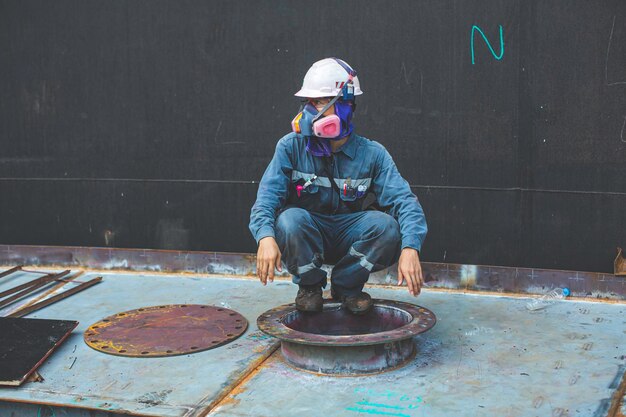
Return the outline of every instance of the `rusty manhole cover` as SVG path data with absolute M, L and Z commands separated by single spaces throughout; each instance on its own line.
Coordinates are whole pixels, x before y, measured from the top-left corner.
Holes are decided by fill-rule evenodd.
M 114 355 L 136 357 L 157 357 L 179 355 L 193 353 L 217 347 L 233 341 L 246 331 L 248 322 L 241 314 L 226 308 L 203 305 L 176 304 L 141 308 L 112 315 L 90 326 L 84 333 L 84 341 L 93 349 Z

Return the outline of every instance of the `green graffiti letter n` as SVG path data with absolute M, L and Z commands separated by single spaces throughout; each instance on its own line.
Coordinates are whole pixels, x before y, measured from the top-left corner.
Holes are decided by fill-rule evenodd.
M 474 25 L 472 26 L 470 43 L 471 49 L 471 56 L 472 64 L 475 64 L 474 39 L 474 35 L 475 31 L 479 32 L 489 49 L 492 54 L 497 60 L 502 60 L 504 53 L 504 48 L 503 27 L 499 24 L 500 42 L 500 48 L 501 50 L 499 55 L 496 54 L 489 41 L 481 29 L 478 26 Z

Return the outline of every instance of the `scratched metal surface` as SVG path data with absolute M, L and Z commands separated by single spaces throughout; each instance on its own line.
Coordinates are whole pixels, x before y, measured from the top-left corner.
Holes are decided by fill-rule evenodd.
M 78 320 L 80 324 L 65 342 L 39 369 L 45 380 L 41 383 L 26 383 L 20 389 L 0 388 L 0 415 L 37 415 L 40 406 L 22 406 L 11 402 L 29 402 L 63 407 L 56 410 L 56 415 L 84 415 L 84 408 L 106 411 L 128 412 L 142 415 L 175 416 L 193 415 L 196 410 L 209 404 L 249 367 L 266 355 L 274 341 L 257 330 L 255 318 L 278 300 L 276 291 L 263 291 L 257 283 L 250 280 L 230 278 L 205 278 L 178 276 L 127 274 L 103 274 L 103 283 L 30 315 L 27 317 Z M 250 321 L 250 326 L 244 335 L 230 344 L 214 349 L 189 355 L 160 358 L 129 358 L 103 354 L 88 347 L 83 340 L 83 332 L 91 324 L 111 314 L 144 306 L 179 303 L 215 305 L 233 309 L 244 315 Z M 0 280 L 0 291 L 33 278 L 21 273 Z M 86 280 L 94 274 L 86 273 L 79 280 Z M 50 415 L 48 407 L 44 406 L 41 411 Z M 287 290 L 278 293 L 284 293 L 283 302 L 287 300 Z M 83 411 L 67 407 L 82 407 Z
M 373 296 L 409 302 L 414 300 L 437 314 L 437 325 L 417 340 L 421 354 L 406 367 L 381 375 L 356 378 L 321 377 L 293 369 L 284 363 L 277 352 L 240 388 L 211 413 L 216 416 L 370 415 L 413 416 L 603 416 L 624 371 L 626 348 L 624 305 L 569 301 L 532 313 L 523 307 L 529 299 L 425 291 L 416 301 L 403 290 L 375 288 L 370 290 Z M 105 274 L 101 284 L 28 317 L 79 319 L 79 327 L 63 346 L 39 369 L 46 381 L 42 383 L 29 383 L 19 389 L 0 389 L 0 415 L 13 412 L 17 415 L 53 415 L 47 405 L 19 405 L 15 401 L 56 405 L 56 415 L 86 416 L 85 408 L 107 411 L 128 412 L 143 415 L 181 416 L 193 414 L 213 399 L 267 351 L 272 340 L 262 339 L 255 326 L 257 316 L 270 307 L 292 301 L 296 288 L 283 280 L 263 288 L 253 280 L 230 278 L 201 278 L 178 275 Z M 141 306 L 171 303 L 192 303 L 222 305 L 240 312 L 250 321 L 250 328 L 243 337 L 224 347 L 187 356 L 147 359 L 134 359 L 101 354 L 87 347 L 82 341 L 82 330 L 102 317 Z M 23 275 L 0 283 L 0 291 L 24 280 Z
M 349 378 L 324 377 L 296 370 L 284 363 L 278 351 L 244 384 L 209 414 L 221 417 L 248 416 L 260 417 L 306 415 L 327 416 L 360 416 L 373 415 L 402 417 L 473 416 L 606 416 L 612 395 L 624 374 L 626 347 L 626 305 L 579 302 L 567 300 L 543 310 L 530 312 L 524 307 L 528 299 L 478 295 L 468 295 L 427 291 L 418 298 L 420 304 L 432 310 L 438 317 L 437 326 L 415 339 L 421 352 L 407 367 L 374 376 Z M 372 289 L 371 294 L 378 298 L 390 298 L 410 302 L 411 298 L 403 291 L 388 289 Z

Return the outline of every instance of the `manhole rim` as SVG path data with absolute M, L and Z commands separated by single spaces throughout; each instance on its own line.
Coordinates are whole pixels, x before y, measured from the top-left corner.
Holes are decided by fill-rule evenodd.
M 362 346 L 387 343 L 409 339 L 430 329 L 436 324 L 436 317 L 434 313 L 425 307 L 400 301 L 379 299 L 373 299 L 373 305 L 381 307 L 399 309 L 411 315 L 413 319 L 406 324 L 395 329 L 376 333 L 352 335 L 324 335 L 308 333 L 293 329 L 284 324 L 281 320 L 288 314 L 297 310 L 294 303 L 282 305 L 266 311 L 257 318 L 257 327 L 263 332 L 280 340 L 306 345 L 323 346 Z M 324 300 L 324 306 L 336 305 L 341 306 L 338 302 L 331 300 Z

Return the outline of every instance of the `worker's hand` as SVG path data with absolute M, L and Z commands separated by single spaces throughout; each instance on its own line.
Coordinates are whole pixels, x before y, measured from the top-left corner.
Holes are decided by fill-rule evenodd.
M 266 285 L 268 278 L 271 283 L 274 279 L 274 271 L 275 267 L 279 272 L 282 272 L 281 259 L 281 254 L 274 237 L 265 237 L 259 241 L 259 244 L 257 254 L 257 275 L 263 285 Z
M 406 280 L 409 292 L 414 296 L 420 295 L 422 285 L 424 284 L 421 266 L 417 250 L 410 248 L 404 248 L 401 253 L 398 263 L 398 281 L 397 285 L 402 285 L 403 281 Z

